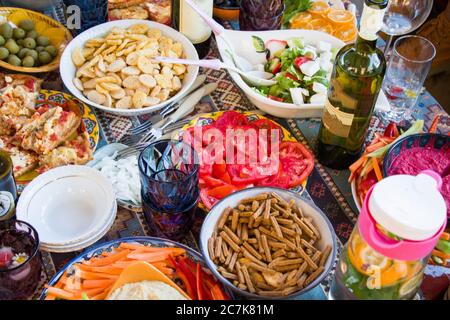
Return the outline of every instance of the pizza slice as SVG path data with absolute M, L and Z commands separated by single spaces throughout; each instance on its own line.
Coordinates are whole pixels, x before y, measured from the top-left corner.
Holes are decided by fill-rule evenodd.
M 47 154 L 40 157 L 40 166 L 39 171 L 43 172 L 55 167 L 67 165 L 83 165 L 92 160 L 92 151 L 90 147 L 89 135 L 85 132 L 83 132 L 73 140 L 69 142 L 67 142 L 62 146 L 58 147 Z
M 35 107 L 39 92 L 42 80 L 28 75 L 10 75 L 0 74 L 0 114 L 9 116 L 24 117 L 31 117 L 35 112 Z
M 60 106 L 52 108 L 42 114 L 38 114 L 34 116 L 37 119 L 33 119 L 22 128 L 15 137 L 20 141 L 21 147 L 27 150 L 32 150 L 39 154 L 47 154 L 60 145 L 76 132 L 81 123 L 81 117 L 74 112 L 63 110 Z
M 13 163 L 13 174 L 16 179 L 22 176 L 26 173 L 34 169 L 39 163 L 37 155 L 35 153 L 23 150 L 17 147 L 10 144 L 9 141 L 9 137 L 4 137 L 0 137 L 0 149 L 6 151 L 10 156 Z

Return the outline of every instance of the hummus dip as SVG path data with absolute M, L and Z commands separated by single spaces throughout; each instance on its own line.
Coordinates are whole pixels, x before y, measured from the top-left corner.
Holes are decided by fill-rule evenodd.
M 399 174 L 416 175 L 425 170 L 429 169 L 434 171 L 441 175 L 446 167 L 450 165 L 450 149 L 445 149 L 441 150 L 427 147 L 423 148 L 419 147 L 414 147 L 400 153 L 388 170 L 388 175 L 395 175 Z M 443 179 L 443 184 L 441 189 L 441 193 L 443 196 L 447 206 L 447 215 L 450 216 L 450 176 L 448 176 Z
M 115 290 L 108 298 L 108 300 L 187 300 L 178 290 L 167 284 L 160 281 L 141 281 L 143 282 L 131 283 L 127 284 Z

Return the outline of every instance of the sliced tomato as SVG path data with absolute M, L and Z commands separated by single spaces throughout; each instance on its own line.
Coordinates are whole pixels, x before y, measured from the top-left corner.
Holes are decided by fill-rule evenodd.
M 201 178 L 206 186 L 212 188 L 220 186 L 222 186 L 226 183 L 220 179 L 212 177 L 213 176 L 207 175 L 203 175 L 205 176 L 201 176 Z
M 270 176 L 275 175 L 279 171 L 279 167 L 280 163 L 272 163 L 269 158 L 269 161 L 265 162 L 260 162 L 245 164 L 231 164 L 227 165 L 227 169 L 233 183 L 234 184 L 257 184 L 258 181 L 265 179 Z M 276 168 L 275 165 L 279 165 Z
M 226 172 L 227 174 L 226 165 L 225 163 L 218 164 L 220 163 L 214 163 L 212 166 L 212 173 L 213 177 L 218 178 L 222 177 Z
M 200 198 L 203 204 L 209 209 L 211 209 L 213 206 L 218 200 L 218 199 L 208 195 L 208 189 L 204 188 L 202 188 L 200 192 Z
M 286 189 L 289 188 L 289 177 L 285 174 L 284 174 L 282 170 L 282 166 L 280 164 L 280 169 L 277 174 L 268 177 L 262 180 L 257 183 L 258 186 L 269 186 L 282 188 Z
M 290 79 L 294 81 L 298 81 L 299 79 L 294 75 L 288 72 L 286 72 L 285 77 Z
M 275 129 L 279 129 L 281 130 L 280 126 L 278 125 L 274 122 L 268 119 L 259 119 L 250 123 L 255 127 L 259 129 L 268 129 L 266 130 Z
M 268 98 L 272 100 L 280 102 L 284 102 L 284 99 L 283 98 L 271 95 L 268 95 Z
M 215 198 L 220 200 L 221 199 L 238 190 L 239 188 L 233 185 L 229 184 L 224 184 L 224 185 L 216 187 L 207 191 L 208 196 Z
M 234 111 L 226 111 L 215 121 L 214 126 L 217 127 L 233 127 L 237 126 L 248 125 L 249 123 L 248 119 L 247 118 L 244 114 Z
M 288 142 L 286 141 L 281 143 L 280 148 L 280 163 L 281 161 L 283 175 L 286 175 L 289 179 L 289 188 L 295 187 L 302 184 L 308 177 L 311 173 L 314 167 L 314 161 L 313 156 L 306 148 L 302 143 L 298 142 Z
M 221 176 L 218 178 L 228 184 L 231 184 L 232 183 L 231 178 L 228 172 L 226 172 Z

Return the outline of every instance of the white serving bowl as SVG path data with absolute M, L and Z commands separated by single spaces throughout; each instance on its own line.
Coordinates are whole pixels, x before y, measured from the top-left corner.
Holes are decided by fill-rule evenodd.
M 295 297 L 305 293 L 315 287 L 327 276 L 331 269 L 336 257 L 337 240 L 334 230 L 329 220 L 323 212 L 312 203 L 304 199 L 297 193 L 283 189 L 271 187 L 256 187 L 239 191 L 224 198 L 213 207 L 206 217 L 203 223 L 200 234 L 200 248 L 205 261 L 209 268 L 222 283 L 224 285 L 243 297 L 251 299 L 283 299 Z M 319 250 L 323 250 L 327 245 L 331 245 L 332 249 L 324 266 L 324 272 L 305 288 L 290 295 L 281 297 L 268 297 L 255 294 L 240 289 L 235 286 L 219 272 L 217 271 L 217 267 L 210 257 L 208 249 L 208 240 L 211 236 L 224 210 L 228 207 L 236 207 L 240 200 L 258 195 L 262 193 L 270 193 L 275 192 L 287 201 L 294 199 L 306 217 L 311 217 L 313 223 L 321 234 L 321 239 L 317 242 Z
M 266 58 L 265 53 L 257 53 L 252 42 L 252 36 L 257 36 L 266 42 L 271 39 L 286 40 L 293 38 L 302 38 L 306 44 L 316 45 L 320 41 L 330 42 L 333 48 L 339 49 L 346 44 L 337 38 L 324 32 L 309 30 L 292 29 L 288 30 L 262 31 L 237 31 L 227 30 L 225 36 L 227 40 L 234 48 L 236 54 L 246 59 L 254 65 L 266 62 Z M 290 103 L 278 102 L 265 97 L 253 90 L 236 72 L 230 71 L 231 77 L 254 105 L 263 111 L 271 115 L 282 118 L 302 118 L 321 117 L 324 106 L 323 104 L 309 104 L 297 105 Z M 234 65 L 231 57 L 227 52 L 228 46 L 222 37 L 216 37 L 219 51 L 223 61 L 227 64 Z M 386 97 L 381 93 L 376 108 L 385 108 L 389 107 Z
M 106 233 L 114 220 L 117 210 L 115 195 L 111 183 L 96 170 L 85 166 L 64 166 L 50 170 L 34 179 L 24 190 L 18 202 L 16 215 L 18 219 L 25 221 L 34 226 L 40 236 L 42 248 L 51 251 L 53 247 L 56 251 L 67 250 L 63 248 L 79 247 L 84 244 L 89 245 L 94 239 L 98 240 L 99 235 Z
M 66 88 L 76 97 L 87 104 L 106 112 L 124 116 L 136 116 L 153 112 L 160 109 L 169 104 L 177 101 L 186 94 L 191 87 L 197 76 L 200 68 L 196 66 L 188 66 L 188 72 L 182 82 L 182 89 L 175 95 L 169 99 L 157 105 L 140 109 L 123 109 L 109 108 L 99 104 L 92 102 L 85 97 L 81 91 L 74 86 L 73 81 L 77 70 L 72 60 L 72 52 L 77 48 L 82 48 L 88 39 L 100 38 L 108 34 L 113 27 L 126 28 L 136 24 L 144 24 L 152 28 L 161 30 L 163 35 L 179 42 L 183 45 L 184 53 L 187 59 L 191 59 L 198 60 L 199 58 L 196 50 L 192 43 L 181 33 L 165 25 L 147 20 L 116 20 L 99 25 L 87 30 L 79 35 L 68 44 L 61 58 L 60 67 L 60 71 L 61 77 Z

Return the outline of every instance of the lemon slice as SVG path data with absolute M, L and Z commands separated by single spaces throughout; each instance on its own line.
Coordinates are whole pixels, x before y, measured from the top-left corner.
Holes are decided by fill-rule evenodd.
M 399 289 L 399 293 L 400 297 L 404 297 L 408 296 L 416 290 L 417 290 L 419 286 L 420 286 L 422 281 L 423 275 L 422 273 L 419 273 L 411 279 L 402 284 Z

